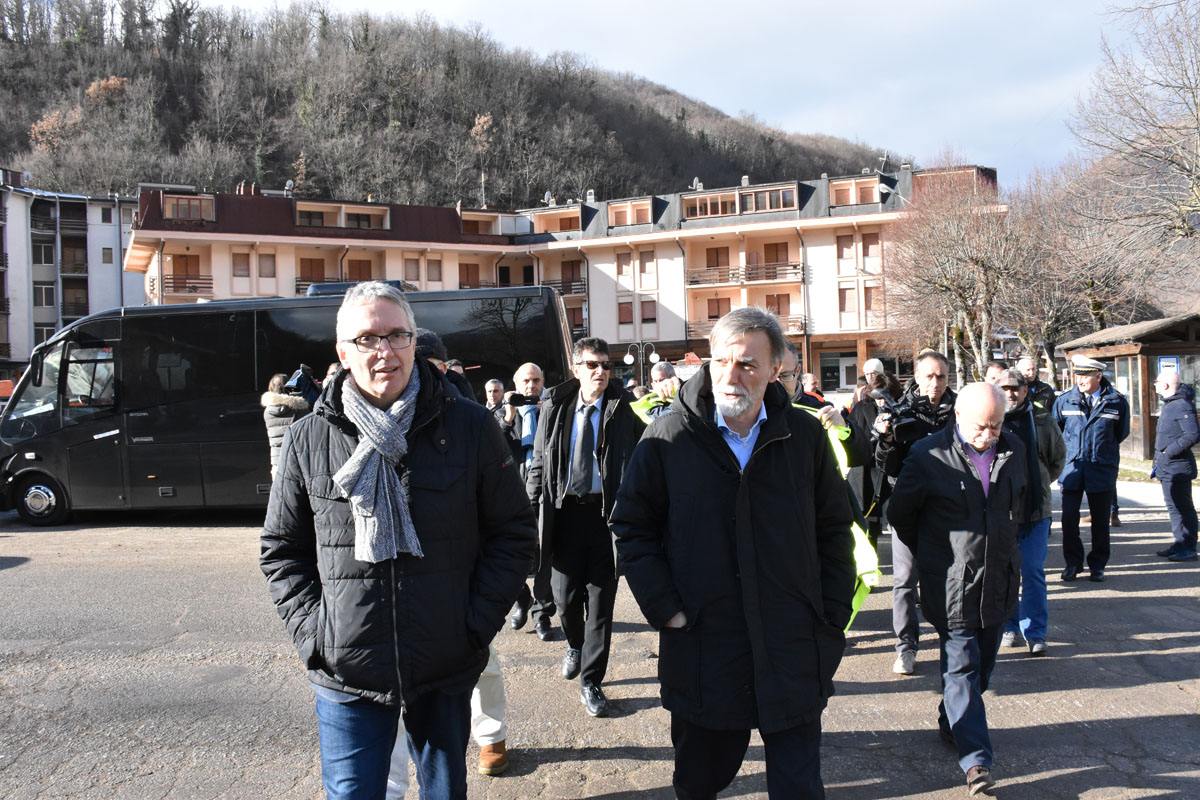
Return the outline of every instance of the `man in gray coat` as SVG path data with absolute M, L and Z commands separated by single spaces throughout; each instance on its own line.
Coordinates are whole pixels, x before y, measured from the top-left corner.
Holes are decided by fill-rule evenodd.
M 1018 516 L 1023 505 L 1027 475 L 1025 446 L 1011 433 L 1002 432 L 1006 403 L 1001 391 L 989 383 L 974 383 L 960 391 L 955 407 L 955 423 L 915 444 L 905 462 L 892 495 L 888 515 L 897 533 L 916 555 L 919 568 L 922 613 L 939 634 L 943 698 L 939 706 L 939 729 L 944 740 L 955 745 L 972 796 L 991 787 L 993 755 L 982 697 L 994 667 L 1003 627 L 1016 605 L 1019 579 Z

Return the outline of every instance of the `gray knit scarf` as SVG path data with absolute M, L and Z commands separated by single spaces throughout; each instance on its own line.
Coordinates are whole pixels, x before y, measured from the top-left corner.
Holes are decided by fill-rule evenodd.
M 371 563 L 386 561 L 403 552 L 419 557 L 423 556 L 404 490 L 396 467 L 408 450 L 407 435 L 413 420 L 420 382 L 417 370 L 413 369 L 408 385 L 397 401 L 385 412 L 368 402 L 350 375 L 343 381 L 342 402 L 344 415 L 358 428 L 360 440 L 353 454 L 332 478 L 350 502 L 355 526 L 355 559 Z

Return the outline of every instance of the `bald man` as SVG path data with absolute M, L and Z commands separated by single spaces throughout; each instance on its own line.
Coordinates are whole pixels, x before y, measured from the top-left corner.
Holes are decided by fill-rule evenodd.
M 1197 475 L 1197 465 L 1192 449 L 1200 439 L 1200 435 L 1192 387 L 1182 382 L 1177 371 L 1169 370 L 1159 374 L 1155 383 L 1155 390 L 1163 399 L 1156 432 L 1154 473 L 1161 483 L 1164 497 L 1171 521 L 1174 543 L 1156 554 L 1174 562 L 1197 561 L 1197 515 L 1192 494 L 1192 481 Z
M 1007 399 L 995 385 L 977 382 L 962 389 L 955 404 L 955 423 L 913 445 L 893 490 L 887 515 L 901 541 L 916 554 L 920 577 L 921 611 L 939 634 L 943 698 L 939 706 L 939 730 L 944 741 L 955 746 L 971 795 L 985 791 L 994 784 L 991 774 L 993 755 L 982 697 L 994 667 L 1004 624 L 1017 607 L 1019 570 L 1018 525 L 1027 480 L 1026 451 L 1017 437 L 1002 430 Z

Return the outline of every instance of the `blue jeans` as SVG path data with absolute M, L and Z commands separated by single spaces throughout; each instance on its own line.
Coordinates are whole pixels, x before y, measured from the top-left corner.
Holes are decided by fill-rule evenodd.
M 399 711 L 358 697 L 345 703 L 333 698 L 338 694 L 326 691 L 317 693 L 316 710 L 318 718 L 323 782 L 328 800 L 381 800 L 385 799 L 391 754 L 395 741 Z M 451 695 L 433 691 L 407 704 L 404 716 L 421 800 L 463 800 L 467 797 L 466 774 L 466 751 L 470 728 L 470 691 Z
M 1020 632 L 1026 641 L 1044 640 L 1046 636 L 1048 613 L 1046 581 L 1044 566 L 1047 555 L 1051 517 L 1039 521 L 1018 525 L 1019 547 L 1022 560 L 1020 598 L 1014 616 L 1005 624 L 1005 631 L 1015 633 Z
M 983 766 L 990 769 L 993 763 L 993 753 L 982 695 L 987 688 L 995 664 L 1003 625 L 975 629 L 946 629 L 936 626 L 940 642 L 940 661 L 943 700 L 939 705 L 939 727 L 952 733 L 958 751 L 960 768 L 966 773 L 972 766 Z

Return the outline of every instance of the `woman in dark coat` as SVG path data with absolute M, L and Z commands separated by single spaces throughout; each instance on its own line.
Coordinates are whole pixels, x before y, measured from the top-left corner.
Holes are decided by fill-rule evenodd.
M 311 411 L 311 405 L 301 396 L 284 393 L 284 386 L 288 376 L 283 373 L 277 373 L 270 379 L 267 392 L 262 395 L 260 403 L 264 409 L 263 415 L 270 447 L 272 479 L 274 477 L 285 432 L 294 421 Z
M 890 485 L 881 469 L 874 464 L 874 459 L 869 459 L 866 465 L 851 468 L 847 479 L 854 492 L 868 524 L 868 537 L 875 548 L 882 530 L 884 507 L 890 493 Z M 854 403 L 848 418 L 856 436 L 869 443 L 873 452 L 876 433 L 874 423 L 884 402 L 870 397 L 872 391 L 884 389 L 893 400 L 899 400 L 901 388 L 896 376 L 889 374 L 873 374 L 869 380 L 862 398 Z

